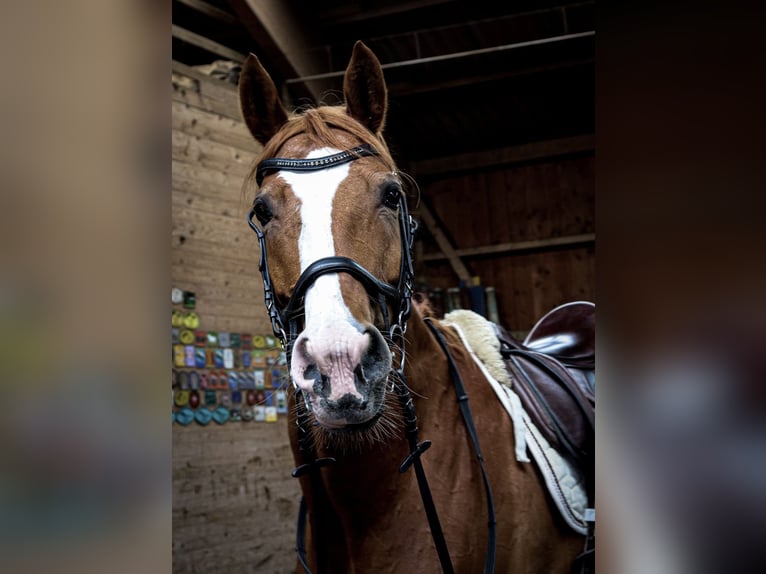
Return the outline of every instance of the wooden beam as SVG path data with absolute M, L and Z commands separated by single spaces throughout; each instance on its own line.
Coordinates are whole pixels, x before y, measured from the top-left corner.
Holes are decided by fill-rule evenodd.
M 463 263 L 458 253 L 447 238 L 430 209 L 423 201 L 418 208 L 420 217 L 439 246 L 442 252 L 442 258 L 448 259 L 453 269 L 460 280 L 470 283 L 471 275 Z
M 512 253 L 515 252 L 535 250 L 555 248 L 565 248 L 591 244 L 595 242 L 595 233 L 584 234 L 543 239 L 499 244 L 474 248 L 459 249 L 454 251 L 454 255 L 461 257 L 470 257 L 483 255 Z M 423 255 L 422 260 L 427 261 L 434 261 L 448 259 L 451 261 L 451 256 L 446 253 L 432 253 Z
M 546 37 L 515 43 L 456 52 L 452 52 L 385 63 L 381 64 L 381 68 L 385 71 L 392 69 L 405 68 L 438 62 L 442 62 L 492 54 L 532 46 L 594 36 L 596 31 L 586 31 L 574 34 Z M 315 75 L 290 79 L 288 83 L 301 82 L 344 76 L 345 70 L 336 70 Z
M 210 18 L 229 24 L 236 24 L 236 18 L 231 14 L 217 7 L 202 0 L 178 0 L 180 3 L 185 5 Z
M 410 81 L 406 80 L 397 82 L 395 78 L 388 82 L 388 92 L 390 97 L 397 98 L 404 98 L 468 86 L 476 86 L 483 83 L 489 83 L 504 80 L 511 78 L 541 74 L 547 72 L 594 64 L 595 59 L 590 58 L 557 61 L 557 63 L 504 70 L 493 73 L 478 73 L 474 75 L 466 75 L 451 79 L 432 79 L 435 81 L 424 81 L 422 76 L 416 81 Z
M 176 38 L 221 57 L 239 63 L 244 62 L 246 55 L 205 37 L 180 27 L 176 25 L 172 25 L 172 35 Z
M 268 70 L 270 74 L 287 78 L 308 76 L 326 71 L 327 64 L 318 52 L 312 49 L 311 32 L 295 14 L 290 4 L 281 0 L 229 0 L 229 4 L 237 15 L 239 20 L 254 40 L 255 45 L 264 53 L 255 54 L 276 68 Z M 302 85 L 303 91 L 317 102 L 323 91 L 329 88 L 331 84 L 318 82 Z
M 593 134 L 586 134 L 577 136 L 531 143 L 503 148 L 488 150 L 413 162 L 409 169 L 415 177 L 430 176 L 439 176 L 456 172 L 474 170 L 577 153 L 595 151 L 595 139 Z
M 414 1 L 399 3 L 385 3 L 381 6 L 376 7 L 372 6 L 368 7 L 361 11 L 349 3 L 342 3 L 337 7 L 328 11 L 324 16 L 325 20 L 335 26 L 352 24 L 359 21 L 368 21 L 375 18 L 381 18 L 396 15 L 401 16 L 409 12 L 428 7 L 437 6 L 443 4 L 455 3 L 455 0 L 414 0 Z

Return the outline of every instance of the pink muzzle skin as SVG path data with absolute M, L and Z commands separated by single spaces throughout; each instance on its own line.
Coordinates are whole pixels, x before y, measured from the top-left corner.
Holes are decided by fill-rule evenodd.
M 391 355 L 385 341 L 376 328 L 370 325 L 358 328 L 346 321 L 336 321 L 305 330 L 295 341 L 291 361 L 291 375 L 294 383 L 302 392 L 309 408 L 319 423 L 328 428 L 342 428 L 351 424 L 361 424 L 373 418 L 382 406 L 383 392 L 391 365 Z

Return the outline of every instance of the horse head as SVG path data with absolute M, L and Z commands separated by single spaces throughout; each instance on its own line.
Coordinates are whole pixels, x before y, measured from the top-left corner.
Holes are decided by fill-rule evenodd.
M 252 53 L 244 64 L 239 87 L 242 112 L 251 134 L 265 147 L 247 182 L 257 188 L 250 221 L 261 242 L 261 266 L 272 325 L 289 352 L 291 380 L 319 425 L 328 431 L 371 428 L 382 412 L 392 365 L 392 335 L 408 316 L 411 284 L 410 236 L 412 221 L 407 212 L 401 179 L 382 136 L 387 105 L 387 91 L 379 61 L 363 43 L 357 42 L 344 77 L 344 105 L 312 108 L 289 114 L 280 100 L 275 83 Z

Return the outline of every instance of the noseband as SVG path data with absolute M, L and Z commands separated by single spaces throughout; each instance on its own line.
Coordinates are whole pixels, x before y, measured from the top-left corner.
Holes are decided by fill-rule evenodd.
M 319 259 L 308 266 L 301 274 L 286 305 L 281 309 L 277 303 L 268 267 L 265 233 L 254 220 L 255 210 L 251 210 L 248 216 L 248 223 L 258 237 L 260 249 L 259 270 L 263 278 L 265 303 L 271 322 L 273 332 L 286 352 L 288 366 L 291 359 L 292 347 L 298 335 L 300 317 L 304 314 L 306 292 L 321 275 L 347 273 L 362 284 L 370 297 L 378 302 L 384 322 L 383 332 L 401 354 L 398 366 L 391 371 L 392 387 L 404 412 L 404 431 L 409 445 L 410 453 L 400 466 L 400 474 L 414 467 L 421 496 L 435 546 L 444 572 L 450 574 L 454 571 L 420 457 L 432 445 L 429 440 L 418 442 L 418 428 L 414 405 L 404 374 L 406 323 L 410 315 L 414 278 L 412 255 L 413 237 L 418 225 L 409 214 L 405 195 L 399 197 L 398 216 L 401 244 L 400 274 L 396 286 L 380 280 L 357 262 L 347 257 L 336 256 Z M 319 158 L 307 159 L 273 158 L 262 160 L 256 170 L 256 182 L 260 186 L 267 173 L 281 170 L 299 172 L 320 171 L 364 157 L 380 155 L 370 144 L 363 144 L 345 151 Z M 293 470 L 292 477 L 299 477 L 311 473 L 310 480 L 316 480 L 315 470 L 335 462 L 333 458 L 317 458 L 308 428 L 309 418 L 302 392 L 296 385 L 295 390 L 298 443 L 304 463 Z M 481 464 L 490 510 L 490 541 L 485 572 L 492 572 L 494 568 L 494 516 L 488 482 L 471 417 L 467 404 L 467 397 L 457 374 L 456 387 L 463 414 Z M 304 570 L 310 574 L 306 556 L 305 533 L 307 510 L 303 497 L 300 503 L 296 542 L 297 556 Z M 389 316 L 389 305 L 397 316 L 392 320 Z

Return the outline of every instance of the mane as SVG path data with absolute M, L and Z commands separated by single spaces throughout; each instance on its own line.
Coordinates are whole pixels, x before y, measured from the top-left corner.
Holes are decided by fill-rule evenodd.
M 306 108 L 298 112 L 293 112 L 279 131 L 264 146 L 262 151 L 245 180 L 245 187 L 254 186 L 257 167 L 264 160 L 278 156 L 279 151 L 287 141 L 296 136 L 302 134 L 308 136 L 310 142 L 320 147 L 333 147 L 339 149 L 345 149 L 348 145 L 341 142 L 337 134 L 338 130 L 348 133 L 362 143 L 373 145 L 379 152 L 379 157 L 391 171 L 395 171 L 396 167 L 387 145 L 380 132 L 375 135 L 346 113 L 346 108 L 343 104 L 339 106 L 322 106 L 315 108 Z

